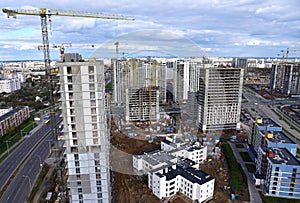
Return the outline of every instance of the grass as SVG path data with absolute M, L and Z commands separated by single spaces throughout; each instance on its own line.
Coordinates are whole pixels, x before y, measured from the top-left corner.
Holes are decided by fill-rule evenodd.
M 242 144 L 236 144 L 235 146 L 238 148 L 244 148 L 244 145 Z
M 263 202 L 266 203 L 300 203 L 300 200 L 298 199 L 283 198 L 275 197 L 268 196 L 264 195 L 260 190 L 259 193 L 261 197 Z
M 255 112 L 257 110 L 255 108 L 251 108 L 251 111 Z
M 252 160 L 248 153 L 249 152 L 241 152 L 239 153 L 242 158 L 244 162 L 252 162 Z
M 244 165 L 248 168 L 246 169 L 251 173 L 253 173 L 257 170 L 256 169 L 255 165 L 251 164 L 246 164 Z
M 300 155 L 300 148 L 297 148 L 297 153 L 299 153 Z
M 4 136 L 0 138 L 0 144 L 1 142 L 0 149 L 0 154 L 4 153 L 7 149 L 7 144 L 9 148 L 12 146 L 21 139 L 22 139 L 23 136 L 21 135 L 20 130 L 23 130 L 23 135 L 24 135 L 32 130 L 37 124 L 34 123 L 34 118 L 29 118 L 23 123 L 19 126 L 9 132 Z
M 239 194 L 239 190 L 243 190 L 245 189 L 248 191 L 247 179 L 240 165 L 236 160 L 233 153 L 231 148 L 229 144 L 227 143 L 222 143 L 222 144 L 221 148 L 224 155 L 228 164 L 231 180 L 232 186 L 234 191 L 238 194 Z

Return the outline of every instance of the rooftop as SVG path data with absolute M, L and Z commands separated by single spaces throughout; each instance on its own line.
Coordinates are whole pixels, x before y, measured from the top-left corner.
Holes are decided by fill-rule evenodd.
M 0 121 L 1 121 L 12 116 L 13 115 L 17 112 L 26 107 L 23 107 L 25 106 L 19 107 L 21 106 L 17 107 L 5 114 L 1 116 L 0 117 Z
M 258 123 L 259 126 L 276 127 L 281 127 L 271 119 L 269 118 L 262 118 L 262 123 Z
M 268 141 L 272 143 L 283 143 L 296 144 L 295 142 L 288 137 L 285 133 L 281 132 L 273 132 L 273 138 L 268 138 Z
M 191 167 L 185 169 L 178 165 L 174 165 L 176 166 L 175 170 L 173 167 L 168 167 L 168 172 L 162 174 L 160 173 L 156 173 L 157 175 L 161 177 L 166 176 L 166 180 L 171 180 L 175 178 L 179 175 L 183 177 L 193 183 L 197 183 L 201 185 L 213 179 L 210 175 L 200 170 L 195 169 Z
M 297 165 L 300 166 L 300 161 L 295 157 L 285 148 L 269 148 L 269 151 L 275 154 L 275 156 L 274 158 L 270 157 L 269 158 L 270 161 L 274 164 L 293 165 Z
M 155 151 L 145 152 L 144 154 L 138 155 L 134 155 L 136 156 L 143 159 L 147 162 L 152 165 L 156 165 L 161 163 L 165 163 L 171 160 L 177 158 L 174 156 L 169 154 L 169 153 L 163 151 L 157 150 L 153 150 Z

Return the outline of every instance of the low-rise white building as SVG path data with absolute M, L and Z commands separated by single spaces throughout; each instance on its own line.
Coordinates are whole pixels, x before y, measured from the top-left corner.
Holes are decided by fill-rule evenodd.
M 1 116 L 7 113 L 12 110 L 13 110 L 13 107 L 0 107 L 0 116 Z
M 165 151 L 169 153 L 174 156 L 184 158 L 189 159 L 197 163 L 197 164 L 202 163 L 206 160 L 207 156 L 207 146 L 200 146 L 200 144 L 196 142 L 197 143 L 192 144 L 188 143 L 180 142 L 180 139 L 171 139 L 167 137 L 165 141 L 164 139 L 161 143 L 161 147 L 162 151 Z
M 167 198 L 179 192 L 183 194 L 189 198 L 194 201 L 203 202 L 212 198 L 214 193 L 214 185 L 215 179 L 208 174 L 202 171 L 189 167 L 185 168 L 175 164 L 165 168 L 150 172 L 148 175 L 148 186 L 152 191 L 154 195 L 160 199 Z
M 177 158 L 174 156 L 166 152 L 158 150 L 154 150 L 156 151 L 146 152 L 144 154 L 138 155 L 134 155 L 133 158 L 133 168 L 140 173 L 144 174 L 148 174 L 149 171 L 159 168 L 163 166 L 167 166 L 168 164 L 172 163 L 172 164 L 177 162 Z

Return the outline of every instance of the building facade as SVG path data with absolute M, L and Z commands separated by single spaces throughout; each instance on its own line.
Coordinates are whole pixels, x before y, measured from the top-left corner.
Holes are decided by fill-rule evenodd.
M 29 108 L 28 106 L 23 106 L 21 107 L 17 107 L 0 116 L 0 136 L 4 136 L 10 130 L 20 125 L 21 124 L 30 117 Z
M 240 68 L 232 68 L 222 67 L 218 68 L 212 67 L 205 67 L 200 70 L 200 82 L 198 94 L 198 103 L 199 107 L 198 120 L 200 130 L 204 132 L 209 131 L 215 131 L 227 129 L 240 129 L 240 116 L 242 95 L 243 77 L 243 70 Z
M 111 200 L 109 152 L 110 145 L 105 106 L 104 65 L 102 61 L 94 62 L 77 62 L 77 55 L 74 56 L 70 54 L 67 58 L 64 63 L 59 63 L 60 88 L 62 107 L 62 113 L 64 128 L 63 130 L 65 139 L 65 153 L 67 164 L 67 176 L 68 174 L 67 184 L 69 191 L 70 202 L 77 203 L 92 203 L 96 202 L 100 203 L 109 203 Z
M 10 79 L 0 80 L 0 93 L 10 93 L 15 91 L 21 89 L 20 80 L 19 78 L 14 78 Z

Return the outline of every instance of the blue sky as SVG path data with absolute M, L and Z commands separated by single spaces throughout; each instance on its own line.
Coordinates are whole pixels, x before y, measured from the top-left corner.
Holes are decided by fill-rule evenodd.
M 152 52 L 157 51 L 162 53 L 181 57 L 206 55 L 213 56 L 260 57 L 277 57 L 281 50 L 287 48 L 299 50 L 300 46 L 300 0 L 292 0 L 203 0 L 199 1 L 191 0 L 173 0 L 155 1 L 127 0 L 103 1 L 87 0 L 64 0 L 60 1 L 32 0 L 17 1 L 7 0 L 1 0 L 0 6 L 12 9 L 32 9 L 44 7 L 55 9 L 90 11 L 96 11 L 105 13 L 132 16 L 137 20 L 133 21 L 122 21 L 67 17 L 58 17 L 52 16 L 51 31 L 49 26 L 49 44 L 73 43 L 77 48 L 66 48 L 66 52 L 81 52 L 84 58 L 115 56 L 115 44 L 118 40 L 120 56 L 128 54 L 129 56 L 137 52 Z M 19 15 L 16 19 L 11 18 L 7 19 L 4 13 L 0 22 L 0 60 L 33 59 L 43 59 L 43 53 L 37 50 L 37 46 L 42 42 L 39 17 Z M 59 58 L 59 50 L 52 49 L 50 54 L 53 60 Z M 95 44 L 96 48 L 88 48 L 90 44 Z

